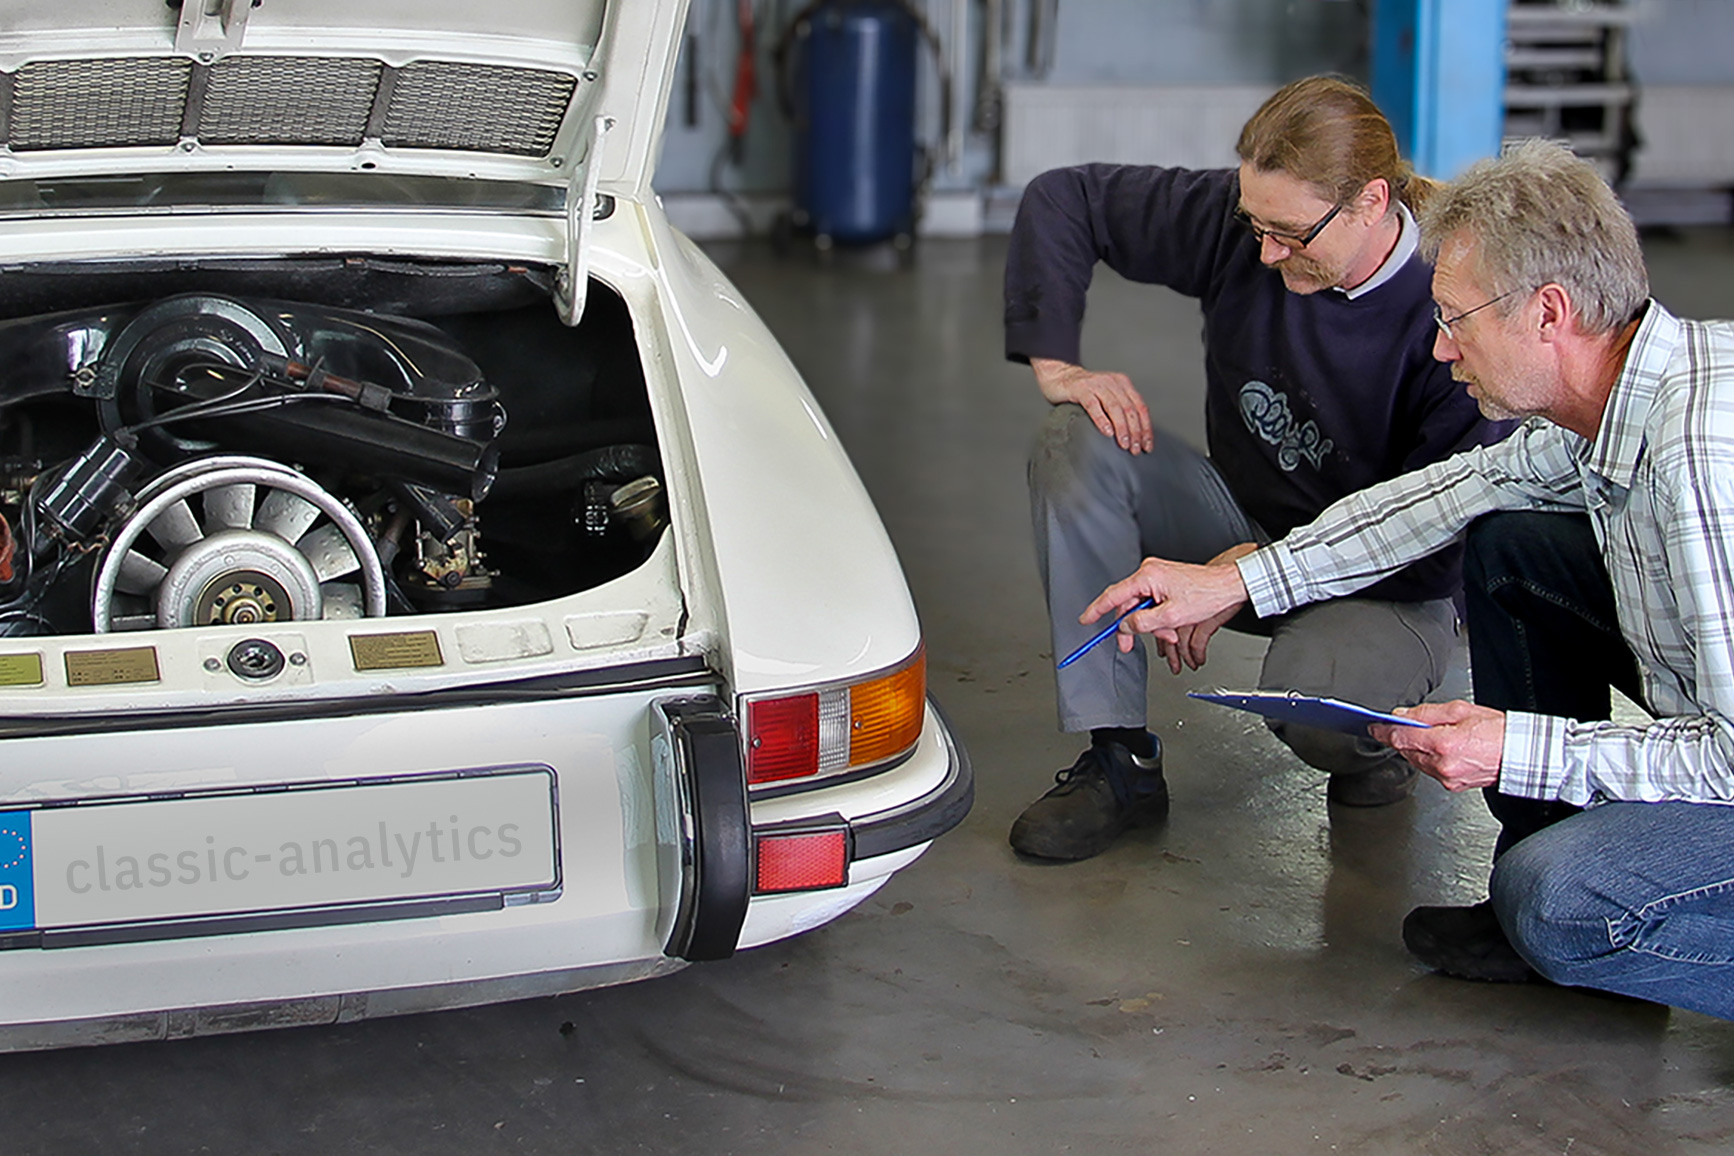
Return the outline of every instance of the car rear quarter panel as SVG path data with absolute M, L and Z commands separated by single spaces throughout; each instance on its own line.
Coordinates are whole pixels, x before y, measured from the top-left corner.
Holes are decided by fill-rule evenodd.
M 734 689 L 744 693 L 860 675 L 893 665 L 913 653 L 920 640 L 919 625 L 895 551 L 835 432 L 785 353 L 738 290 L 694 244 L 669 227 L 658 205 L 621 208 L 639 214 L 657 303 L 648 317 L 658 332 L 642 336 L 648 368 L 660 360 L 668 372 L 647 374 L 664 389 L 658 427 L 691 458 L 689 513 L 700 520 L 716 582 Z

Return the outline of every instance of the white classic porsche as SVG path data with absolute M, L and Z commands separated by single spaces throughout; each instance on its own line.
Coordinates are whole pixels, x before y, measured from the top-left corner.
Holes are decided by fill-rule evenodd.
M 816 927 L 860 902 L 965 815 L 973 796 L 968 760 L 926 695 L 922 634 L 891 544 L 825 418 L 768 331 L 718 270 L 666 221 L 649 186 L 686 4 L 677 0 L 349 0 L 344 4 L 259 0 L 6 0 L 0 28 L 0 838 L 0 1049 L 161 1038 L 462 1006 L 639 979 Z

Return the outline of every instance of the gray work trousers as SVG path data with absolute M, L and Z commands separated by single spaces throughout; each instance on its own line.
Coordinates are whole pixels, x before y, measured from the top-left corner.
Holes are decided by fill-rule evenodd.
M 1048 602 L 1055 656 L 1068 654 L 1100 627 L 1080 625 L 1078 615 L 1105 587 L 1132 573 L 1146 555 L 1201 564 L 1242 541 L 1268 542 L 1270 537 L 1243 512 L 1212 463 L 1177 437 L 1157 429 L 1153 453 L 1132 456 L 1098 431 L 1080 406 L 1056 405 L 1039 432 L 1028 469 L 1038 562 Z M 1457 642 L 1457 620 L 1452 601 L 1402 602 L 1346 597 L 1307 606 L 1275 619 L 1258 620 L 1245 611 L 1230 626 L 1271 636 L 1258 687 L 1329 695 L 1381 710 L 1420 702 L 1440 683 Z M 1143 645 L 1122 654 L 1110 639 L 1056 676 L 1060 726 L 1065 732 L 1146 725 L 1148 660 Z M 1309 765 L 1335 775 L 1375 771 L 1398 757 L 1391 749 L 1366 738 L 1273 722 L 1270 729 Z

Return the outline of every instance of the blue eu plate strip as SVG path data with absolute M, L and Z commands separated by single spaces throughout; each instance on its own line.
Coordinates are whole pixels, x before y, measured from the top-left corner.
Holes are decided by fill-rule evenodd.
M 0 932 L 32 929 L 35 925 L 31 811 L 0 812 Z

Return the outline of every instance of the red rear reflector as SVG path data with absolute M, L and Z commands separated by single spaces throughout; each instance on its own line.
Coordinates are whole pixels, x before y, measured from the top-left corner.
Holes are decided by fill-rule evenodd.
M 748 708 L 748 746 L 746 776 L 749 784 L 760 784 L 817 774 L 819 750 L 819 698 L 815 692 L 784 698 L 753 701 Z
M 841 887 L 847 883 L 848 867 L 847 831 L 837 829 L 757 836 L 756 842 L 756 892 L 761 893 L 789 892 Z

